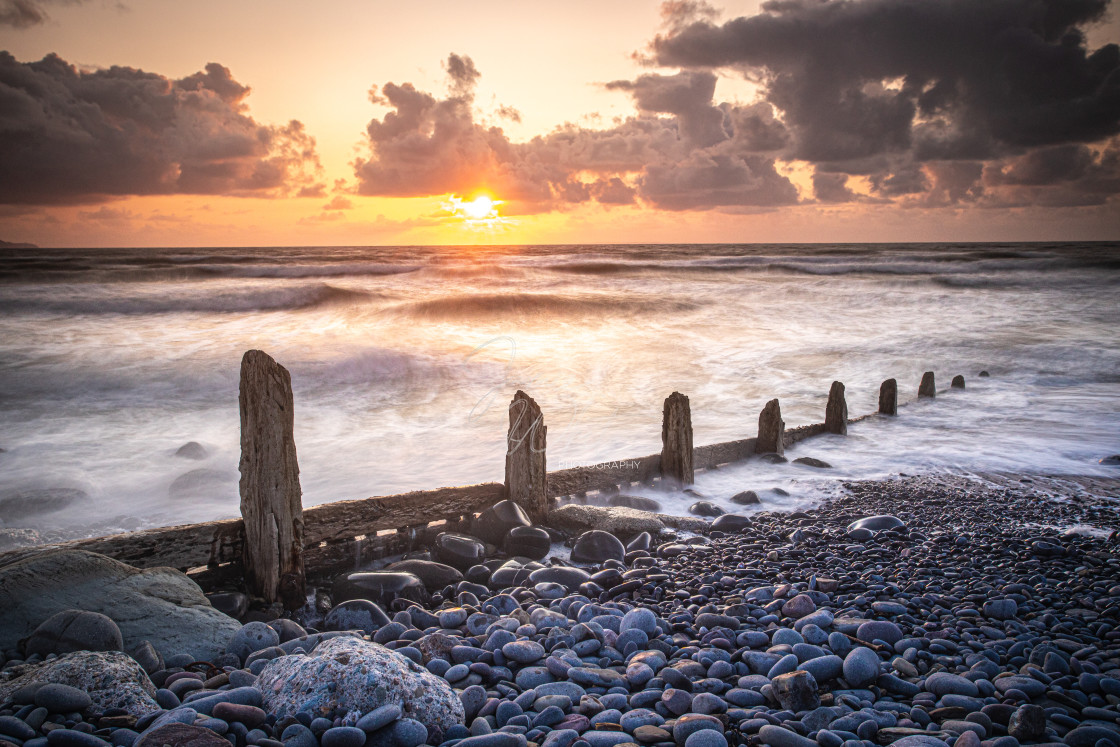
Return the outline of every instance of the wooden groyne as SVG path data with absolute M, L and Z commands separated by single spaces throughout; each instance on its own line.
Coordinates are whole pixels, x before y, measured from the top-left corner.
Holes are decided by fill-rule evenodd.
M 204 579 L 219 574 L 239 573 L 253 594 L 271 602 L 301 600 L 305 581 L 323 578 L 430 541 L 437 532 L 465 528 L 478 513 L 506 498 L 516 501 L 536 523 L 545 520 L 549 509 L 566 502 L 586 501 L 589 494 L 614 494 L 636 484 L 674 489 L 692 484 L 696 472 L 748 459 L 757 454 L 780 454 L 794 444 L 821 433 L 845 434 L 848 425 L 875 415 L 848 418 L 844 384 L 833 382 L 823 422 L 786 430 L 777 399 L 770 400 L 760 414 L 758 437 L 694 447 L 688 397 L 675 391 L 664 401 L 661 453 L 548 472 L 546 468 L 546 428 L 540 408 L 525 392 L 518 391 L 511 402 L 504 481 L 336 502 L 302 509 L 292 425 L 294 405 L 289 372 L 261 351 L 248 351 L 242 361 L 240 402 L 242 431 L 241 518 L 149 530 L 0 553 L 0 566 L 11 554 L 65 547 L 100 553 L 141 568 L 170 566 Z M 878 414 L 889 416 L 897 413 L 897 383 L 889 378 L 880 389 Z M 919 396 L 933 397 L 934 373 L 923 375 Z

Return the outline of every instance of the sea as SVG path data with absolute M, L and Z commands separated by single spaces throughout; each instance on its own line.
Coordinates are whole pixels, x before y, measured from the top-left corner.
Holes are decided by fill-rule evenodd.
M 844 382 L 850 416 L 875 412 L 880 382 L 898 380 L 900 414 L 856 422 L 845 436 L 821 436 L 795 445 L 786 456 L 821 458 L 831 469 L 749 462 L 698 474 L 694 491 L 730 511 L 732 495 L 755 489 L 763 503 L 746 510 L 797 510 L 835 494 L 845 480 L 937 473 L 1120 477 L 1106 457 L 1120 453 L 1120 244 L 1116 243 L 1012 243 L 1004 244 L 817 244 L 65 249 L 2 249 L 0 259 L 0 523 L 38 530 L 44 539 L 87 536 L 238 516 L 239 366 L 245 350 L 263 349 L 291 372 L 295 401 L 295 433 L 304 505 L 503 479 L 508 402 L 521 388 L 543 408 L 549 470 L 632 459 L 661 451 L 662 401 L 675 390 L 689 396 L 696 446 L 754 436 L 763 404 L 778 397 L 787 428 L 822 421 L 830 384 Z M 667 513 L 686 514 L 694 494 L 651 493 Z M 925 371 L 936 372 L 938 397 L 917 401 L 918 382 Z M 958 373 L 966 378 L 964 390 L 947 388 Z

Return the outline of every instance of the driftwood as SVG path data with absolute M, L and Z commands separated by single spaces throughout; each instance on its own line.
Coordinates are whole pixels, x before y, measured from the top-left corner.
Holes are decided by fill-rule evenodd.
M 693 450 L 693 435 L 689 402 L 688 397 L 678 392 L 674 392 L 664 401 L 663 418 L 661 465 L 661 476 L 664 483 L 678 488 L 694 483 Z
M 245 575 L 250 592 L 270 602 L 282 600 L 288 609 L 295 609 L 304 602 L 303 529 L 302 498 L 294 437 L 294 403 L 289 372 L 261 350 L 249 350 L 242 359 L 239 401 L 241 422 L 240 504 L 245 534 L 243 557 Z
M 536 402 L 523 391 L 518 389 L 509 407 L 509 425 L 505 463 L 505 485 L 507 497 L 522 507 L 534 522 L 541 522 L 547 514 L 546 429 L 541 411 Z

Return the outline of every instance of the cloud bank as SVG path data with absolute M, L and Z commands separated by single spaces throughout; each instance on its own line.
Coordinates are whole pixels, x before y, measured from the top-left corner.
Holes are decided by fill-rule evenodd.
M 120 195 L 184 194 L 219 194 L 269 196 L 323 193 L 315 179 L 320 169 L 314 140 L 295 119 L 283 126 L 260 125 L 249 116 L 244 102 L 250 90 L 236 81 L 226 67 L 212 63 L 199 73 L 177 80 L 131 68 L 118 67 L 84 72 L 53 54 L 38 62 L 20 63 L 6 52 L 0 52 L 0 203 L 53 204 L 96 202 Z
M 633 79 L 599 83 L 633 102 L 633 113 L 602 129 L 567 123 L 526 142 L 514 142 L 500 124 L 521 119 L 513 105 L 482 113 L 474 97 L 481 74 L 469 56 L 453 54 L 446 59 L 447 89 L 436 94 L 394 81 L 371 89 L 371 100 L 385 112 L 369 121 L 353 167 L 353 192 L 367 196 L 423 197 L 491 191 L 509 214 L 564 210 L 581 204 L 636 205 L 660 210 L 749 212 L 795 205 L 889 205 L 918 208 L 1071 206 L 1110 204 L 1120 192 L 1120 48 L 1114 43 L 1091 49 L 1086 32 L 1107 19 L 1109 0 L 768 0 L 757 15 L 726 20 L 702 0 L 670 0 L 662 5 L 662 28 L 641 56 L 651 69 Z M 51 204 L 97 202 L 117 195 L 190 194 L 327 197 L 313 140 L 296 119 L 281 127 L 257 123 L 245 107 L 249 90 L 219 64 L 178 80 L 126 67 L 83 72 L 54 55 L 26 64 L 0 51 L 0 203 Z M 42 0 L 0 0 L 0 23 L 27 26 L 42 22 Z M 719 100 L 721 78 L 752 81 L 759 95 L 746 102 Z
M 392 110 L 367 125 L 369 154 L 354 162 L 360 195 L 415 196 L 451 193 L 468 194 L 481 189 L 493 191 L 520 212 L 540 212 L 593 201 L 609 206 L 642 202 L 665 210 L 704 209 L 720 206 L 776 206 L 797 203 L 798 193 L 792 183 L 775 169 L 773 152 L 784 146 L 788 137 L 768 104 L 745 107 L 713 103 L 716 78 L 711 72 L 683 72 L 673 75 L 646 74 L 634 81 L 615 81 L 606 87 L 630 94 L 639 113 L 610 129 L 598 130 L 566 125 L 526 143 L 513 143 L 501 128 L 475 120 L 474 90 L 479 74 L 470 58 L 452 54 L 446 64 L 450 82 L 447 95 L 441 99 L 407 84 L 386 83 L 372 99 Z
M 717 24 L 709 18 L 680 25 L 653 40 L 650 51 L 655 64 L 694 70 L 724 70 L 749 77 L 762 85 L 764 100 L 777 109 L 791 140 L 782 157 L 810 162 L 816 167 L 818 194 L 830 201 L 844 199 L 839 178 L 821 178 L 826 173 L 866 176 L 874 196 L 925 204 L 988 203 L 1098 204 L 1117 192 L 1116 136 L 1120 131 L 1120 50 L 1115 43 L 1090 51 L 1084 29 L 1105 18 L 1108 0 L 836 0 L 770 0 L 761 14 Z
M 512 143 L 501 128 L 477 122 L 473 93 L 480 74 L 469 58 L 452 55 L 445 64 L 451 84 L 444 99 L 390 82 L 375 100 L 392 110 L 368 125 L 368 154 L 355 163 L 359 193 L 373 195 L 427 195 L 489 189 L 533 213 L 596 200 L 606 206 L 638 202 L 665 210 L 748 210 L 797 204 L 892 203 L 910 207 L 1099 205 L 1120 191 L 1120 49 L 1114 43 L 1090 51 L 1084 29 L 1105 17 L 1108 0 L 770 0 L 759 15 L 719 23 L 712 7 L 690 0 L 672 0 L 663 5 L 664 32 L 650 43 L 648 63 L 679 70 L 606 83 L 606 88 L 629 95 L 638 113 L 606 130 L 566 125 L 526 143 Z M 719 74 L 745 77 L 759 85 L 760 97 L 750 104 L 716 103 L 715 91 Z M 800 192 L 789 178 L 790 164 L 802 164 L 808 174 Z

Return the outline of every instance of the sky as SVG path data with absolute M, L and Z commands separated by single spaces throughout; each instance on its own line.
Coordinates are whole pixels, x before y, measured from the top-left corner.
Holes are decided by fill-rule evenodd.
M 0 0 L 0 240 L 52 246 L 228 246 L 437 244 L 1120 240 L 1120 25 L 1108 0 L 750 0 L 710 4 L 696 0 L 569 0 L 564 3 L 331 0 L 311 5 L 295 0 L 195 0 Z

